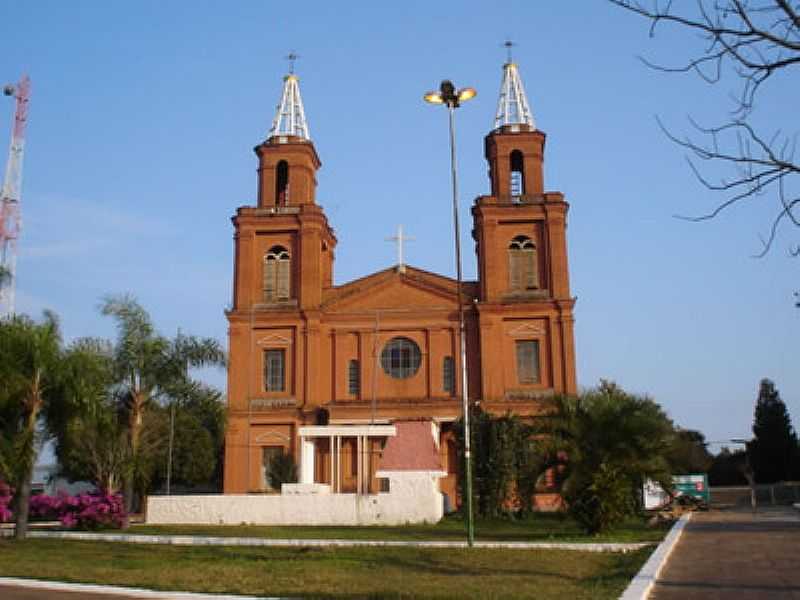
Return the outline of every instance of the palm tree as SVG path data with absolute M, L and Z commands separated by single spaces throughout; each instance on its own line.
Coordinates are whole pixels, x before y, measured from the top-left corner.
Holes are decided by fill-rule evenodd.
M 64 354 L 62 373 L 56 401 L 49 404 L 45 417 L 55 442 L 55 452 L 60 468 L 60 474 L 72 480 L 88 481 L 104 492 L 113 493 L 120 489 L 129 462 L 126 423 L 121 419 L 112 393 L 113 383 L 113 347 L 109 341 L 91 338 L 81 338 L 71 344 Z
M 33 468 L 36 456 L 36 441 L 37 427 L 41 414 L 51 400 L 62 354 L 62 344 L 58 321 L 54 313 L 46 311 L 42 322 L 38 323 L 25 316 L 13 316 L 0 322 L 0 400 L 4 407 L 3 414 L 6 420 L 2 423 L 7 441 L 3 449 L 6 457 L 3 462 L 7 473 L 15 487 L 16 538 L 21 539 L 26 537 L 28 526 L 28 514 Z
M 11 279 L 11 273 L 7 268 L 0 264 L 0 286 L 4 285 L 8 281 Z
M 145 415 L 151 403 L 171 398 L 179 390 L 183 390 L 191 378 L 188 371 L 189 367 L 220 366 L 225 365 L 225 352 L 217 341 L 209 338 L 179 335 L 172 340 L 156 332 L 150 316 L 132 296 L 107 297 L 101 305 L 102 314 L 113 317 L 117 324 L 118 337 L 113 352 L 114 373 L 116 384 L 116 394 L 127 415 L 128 439 L 132 468 L 125 480 L 124 488 L 126 507 L 129 512 L 133 505 L 134 486 L 140 494 L 146 488 L 148 481 L 146 458 L 143 448 L 145 425 Z
M 602 381 L 598 388 L 583 393 L 579 398 L 557 397 L 552 399 L 546 416 L 539 418 L 535 424 L 536 453 L 541 457 L 540 470 L 554 469 L 562 481 L 562 494 L 572 515 L 591 533 L 597 533 L 610 527 L 636 510 L 638 493 L 645 479 L 657 480 L 666 490 L 671 487 L 669 453 L 673 443 L 674 427 L 659 405 L 650 399 L 626 393 L 615 384 Z

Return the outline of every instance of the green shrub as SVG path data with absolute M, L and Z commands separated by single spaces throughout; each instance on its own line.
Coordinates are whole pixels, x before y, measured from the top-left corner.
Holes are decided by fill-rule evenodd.
M 636 510 L 636 503 L 631 493 L 632 483 L 626 473 L 618 467 L 604 462 L 596 472 L 592 473 L 584 484 L 568 487 L 564 490 L 564 498 L 567 503 L 569 513 L 588 534 L 596 534 L 607 530 L 622 521 Z
M 297 471 L 297 466 L 291 454 L 284 453 L 274 455 L 270 462 L 268 476 L 268 484 L 274 489 L 279 491 L 283 483 L 296 483 L 298 478 Z

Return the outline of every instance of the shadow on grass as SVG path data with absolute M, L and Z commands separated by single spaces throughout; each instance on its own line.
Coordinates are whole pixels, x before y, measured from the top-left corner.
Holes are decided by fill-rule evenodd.
M 370 548 L 260 548 L 233 546 L 157 546 L 50 540 L 29 540 L 25 542 L 0 542 L 0 573 L 17 576 L 134 586 L 171 591 L 186 590 L 213 593 L 238 593 L 299 598 L 571 598 L 616 598 L 651 550 L 622 554 L 601 554 L 559 550 Z M 43 563 L 41 556 L 51 557 Z

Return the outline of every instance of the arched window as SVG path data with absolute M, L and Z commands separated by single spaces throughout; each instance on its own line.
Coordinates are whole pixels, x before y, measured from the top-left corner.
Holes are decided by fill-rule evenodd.
M 515 150 L 510 153 L 510 193 L 513 199 L 518 201 L 520 197 L 525 194 L 525 185 L 523 164 L 524 164 L 522 152 Z
M 264 301 L 267 302 L 286 300 L 290 298 L 290 286 L 291 262 L 289 252 L 281 246 L 274 246 L 267 253 L 264 258 L 263 275 L 263 285 Z
M 517 236 L 511 242 L 508 249 L 509 255 L 509 286 L 512 291 L 521 291 L 539 289 L 538 260 L 536 247 L 533 241 L 528 236 Z
M 275 200 L 276 206 L 287 206 L 289 199 L 289 171 L 288 164 L 285 160 L 281 160 L 277 165 L 276 170 L 276 183 Z

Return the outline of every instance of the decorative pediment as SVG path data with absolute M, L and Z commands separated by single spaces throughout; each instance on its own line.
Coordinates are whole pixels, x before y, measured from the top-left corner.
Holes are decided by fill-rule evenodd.
M 288 398 L 255 398 L 250 400 L 250 408 L 253 410 L 260 410 L 293 407 L 297 404 L 296 399 L 290 397 Z
M 419 275 L 415 270 L 407 269 L 407 272 L 383 272 L 343 287 L 326 303 L 325 311 L 334 313 L 339 311 L 394 309 L 423 308 L 454 308 L 457 297 L 454 289 L 450 289 L 437 280 Z
M 555 395 L 553 388 L 549 388 L 545 389 L 534 390 L 526 389 L 507 389 L 504 395 L 504 400 L 512 402 L 525 402 L 544 399 L 551 398 Z
M 284 442 L 291 441 L 291 438 L 277 431 L 272 430 L 262 433 L 255 437 L 254 442 L 258 444 L 277 441 Z
M 276 334 L 271 334 L 260 338 L 255 342 L 259 346 L 271 347 L 280 346 L 288 346 L 292 344 L 292 339 Z
M 535 322 L 533 323 L 525 323 L 518 326 L 508 332 L 508 335 L 512 337 L 520 337 L 541 336 L 546 334 L 545 325 L 543 322 Z

